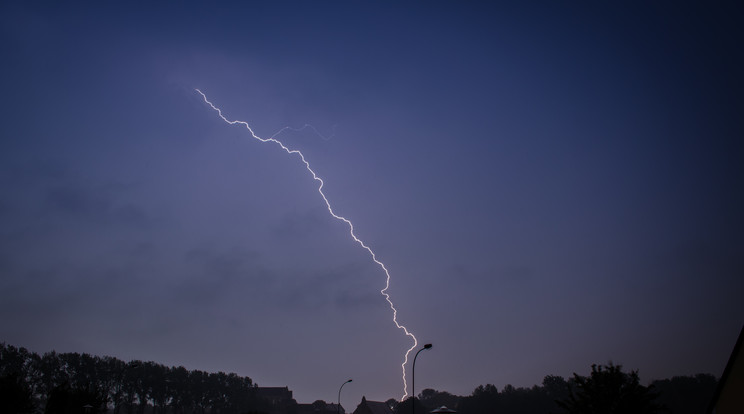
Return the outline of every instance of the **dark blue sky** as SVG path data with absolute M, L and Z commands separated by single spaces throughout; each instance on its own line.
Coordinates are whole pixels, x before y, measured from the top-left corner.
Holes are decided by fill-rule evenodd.
M 433 388 L 467 396 L 479 384 L 531 386 L 548 374 L 587 373 L 591 364 L 611 361 L 637 370 L 644 381 L 703 372 L 720 375 L 744 319 L 744 194 L 743 7 L 731 4 L 687 6 L 675 2 L 627 5 L 420 2 L 401 5 L 331 2 L 151 6 L 147 4 L 48 5 L 6 1 L 0 8 L 0 82 L 4 96 L 0 104 L 0 340 L 36 351 L 85 352 L 247 375 L 263 386 L 290 386 L 299 402 L 334 401 L 339 385 L 351 377 L 342 402 L 352 410 L 363 394 L 376 401 L 403 395 L 399 364 L 410 342 L 394 325 L 383 297 L 384 274 L 350 237 L 344 224 L 330 217 L 312 179 L 298 159 L 221 121 L 193 89 L 198 87 L 230 118 L 248 122 L 259 136 L 268 137 L 285 127 L 312 124 L 318 131 L 285 132 L 277 138 L 302 152 L 326 184 L 325 192 L 337 213 L 352 220 L 358 234 L 392 273 L 390 292 L 402 322 L 423 342 L 435 344 L 417 363 L 416 389 Z

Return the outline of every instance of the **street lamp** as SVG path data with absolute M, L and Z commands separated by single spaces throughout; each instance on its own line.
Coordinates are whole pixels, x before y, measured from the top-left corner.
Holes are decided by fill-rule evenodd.
M 338 396 L 338 401 L 337 410 L 338 414 L 340 414 L 340 408 L 341 408 L 340 404 L 340 400 L 341 390 L 346 383 L 352 382 L 352 379 L 350 379 L 343 383 L 339 389 Z
M 432 348 L 432 344 L 425 344 L 415 355 L 412 368 L 412 384 L 411 388 L 412 392 L 412 414 L 415 414 L 415 367 L 416 359 L 419 353 L 424 350 L 426 349 L 430 349 Z

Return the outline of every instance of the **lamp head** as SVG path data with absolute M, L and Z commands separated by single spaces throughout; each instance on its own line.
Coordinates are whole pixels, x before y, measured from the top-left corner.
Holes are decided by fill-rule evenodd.
M 428 349 L 432 348 L 432 344 L 425 344 L 424 347 L 424 349 Z

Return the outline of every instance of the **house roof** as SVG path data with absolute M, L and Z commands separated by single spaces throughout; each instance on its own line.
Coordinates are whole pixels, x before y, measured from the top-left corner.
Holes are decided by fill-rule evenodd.
M 735 412 L 740 413 L 744 406 L 744 397 L 742 397 L 740 391 L 744 385 L 744 326 L 743 326 L 720 380 L 717 389 L 708 409 L 708 413 L 722 413 Z
M 362 406 L 366 406 L 371 414 L 393 414 L 393 413 L 389 406 L 385 402 L 369 401 L 363 396 L 362 400 L 359 406 L 355 412 Z

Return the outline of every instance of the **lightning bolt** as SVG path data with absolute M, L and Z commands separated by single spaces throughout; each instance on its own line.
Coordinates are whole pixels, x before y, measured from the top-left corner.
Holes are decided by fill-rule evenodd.
M 353 223 L 346 218 L 335 213 L 328 199 L 323 191 L 324 182 L 314 171 L 302 153 L 298 150 L 291 149 L 275 138 L 287 129 L 298 130 L 287 126 L 268 138 L 263 138 L 255 134 L 249 124 L 245 121 L 233 120 L 228 120 L 223 114 L 221 110 L 209 101 L 204 93 L 200 89 L 195 89 L 202 97 L 205 103 L 218 113 L 219 117 L 225 122 L 231 125 L 244 125 L 254 139 L 266 143 L 270 142 L 277 145 L 286 152 L 291 155 L 297 155 L 315 180 L 319 182 L 318 191 L 326 205 L 328 211 L 331 216 L 336 219 L 345 222 L 349 229 L 349 233 L 353 240 L 369 253 L 372 259 L 383 271 L 386 277 L 385 287 L 380 292 L 388 303 L 393 313 L 392 320 L 398 329 L 402 330 L 405 334 L 413 340 L 413 345 L 405 352 L 403 361 L 401 365 L 404 396 L 401 397 L 401 401 L 405 400 L 408 395 L 407 389 L 406 370 L 410 352 L 416 348 L 418 342 L 415 336 L 403 325 L 398 322 L 397 317 L 397 311 L 387 291 L 389 287 L 391 277 L 389 272 L 384 263 L 377 259 L 375 252 L 359 238 L 355 235 Z M 324 138 L 313 126 L 305 124 L 300 130 L 308 127 L 312 129 L 319 135 Z

